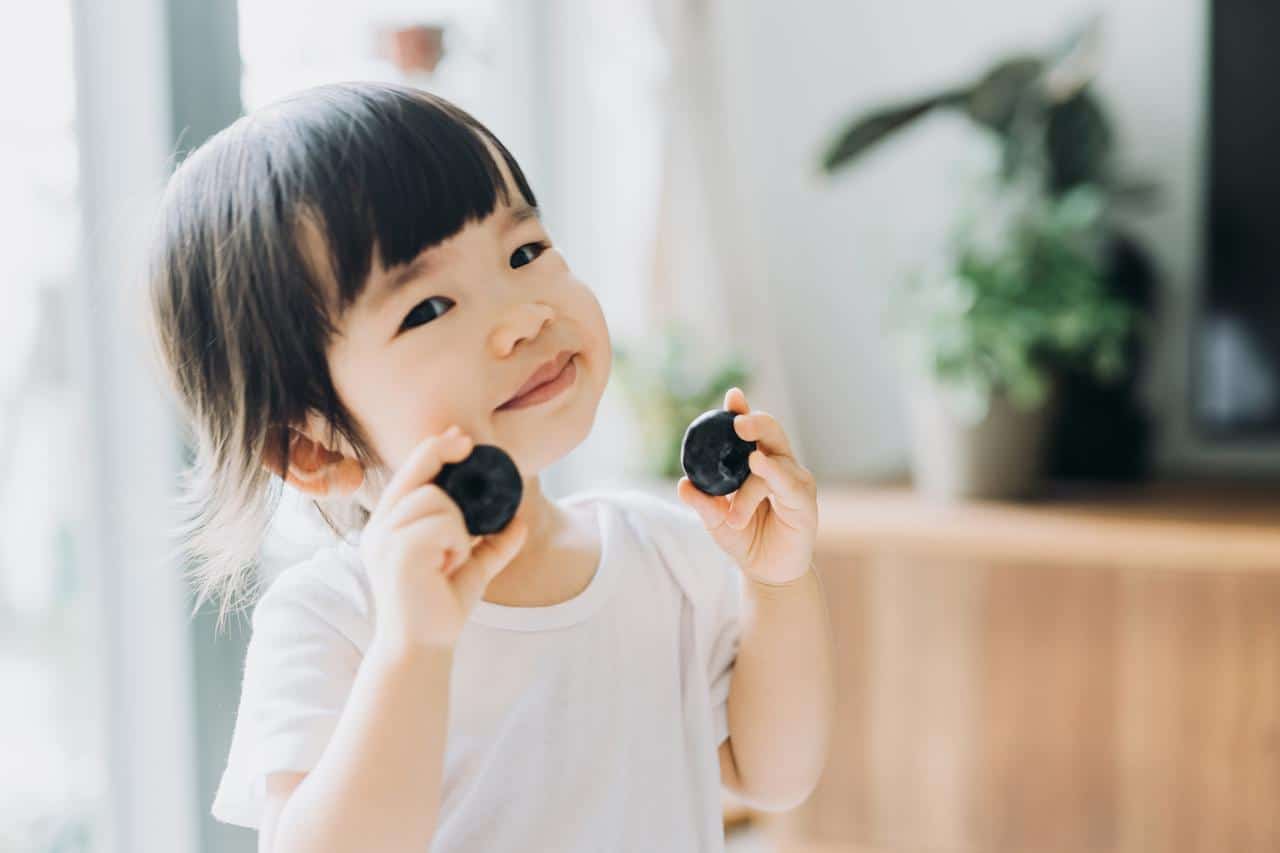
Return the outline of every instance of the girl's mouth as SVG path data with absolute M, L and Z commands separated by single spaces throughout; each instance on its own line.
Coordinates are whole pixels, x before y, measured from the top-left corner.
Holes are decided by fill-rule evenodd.
M 576 355 L 573 355 L 557 376 L 498 407 L 497 411 L 525 408 L 536 405 L 554 398 L 573 385 L 576 379 Z

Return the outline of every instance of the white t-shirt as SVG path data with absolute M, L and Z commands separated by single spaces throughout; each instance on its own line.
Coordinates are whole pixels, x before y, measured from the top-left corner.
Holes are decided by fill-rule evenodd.
M 741 579 L 736 563 L 716 545 L 692 509 L 637 490 L 593 490 L 562 499 L 561 506 L 587 501 L 595 505 L 602 543 L 602 559 L 587 587 L 572 599 L 545 607 L 510 607 L 480 600 L 455 644 L 439 821 L 430 853 L 528 851 L 723 851 L 718 748 L 728 734 L 726 704 L 740 633 Z M 248 827 L 260 826 L 265 773 L 313 769 L 333 732 L 373 632 L 373 598 L 355 545 L 339 542 L 280 572 L 254 608 L 240 703 L 228 760 L 211 810 L 216 819 Z

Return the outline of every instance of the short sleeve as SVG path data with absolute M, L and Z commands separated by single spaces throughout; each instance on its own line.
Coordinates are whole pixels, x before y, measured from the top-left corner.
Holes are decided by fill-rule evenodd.
M 712 702 L 714 738 L 717 748 L 728 736 L 727 704 L 732 673 L 736 661 L 741 631 L 741 575 L 732 560 L 722 553 L 716 564 L 722 576 L 717 594 L 709 611 L 711 622 L 708 674 Z
M 626 496 L 655 526 L 648 530 L 648 535 L 656 540 L 660 551 L 667 552 L 671 568 L 675 571 L 694 606 L 698 638 L 709 691 L 714 740 L 716 748 L 729 736 L 727 702 L 741 634 L 742 574 L 735 561 L 716 543 L 694 510 L 686 505 L 629 489 Z
M 280 771 L 308 772 L 316 765 L 335 729 L 363 657 L 355 641 L 340 627 L 349 622 L 353 606 L 336 590 L 307 577 L 294 578 L 287 571 L 270 586 L 254 608 L 252 630 L 246 654 L 240 698 L 229 755 L 211 810 L 217 820 L 253 828 L 259 827 L 264 801 L 266 774 Z

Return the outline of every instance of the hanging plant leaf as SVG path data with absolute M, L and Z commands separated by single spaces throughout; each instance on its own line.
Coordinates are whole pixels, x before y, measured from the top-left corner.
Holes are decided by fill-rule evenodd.
M 821 169 L 829 174 L 850 163 L 877 144 L 932 110 L 961 103 L 967 98 L 968 92 L 958 90 L 933 95 L 910 103 L 881 108 L 855 121 L 844 130 L 828 148 L 822 159 Z
M 1001 62 L 984 75 L 969 91 L 965 103 L 965 109 L 971 119 L 1002 134 L 1008 133 L 1016 113 L 1042 72 L 1044 65 L 1040 59 L 1028 56 L 1015 58 Z
M 1053 105 L 1049 110 L 1045 141 L 1049 163 L 1050 192 L 1058 194 L 1085 182 L 1097 183 L 1104 177 L 1106 162 L 1113 140 L 1112 131 L 1101 108 L 1088 89 L 1082 89 L 1069 99 Z

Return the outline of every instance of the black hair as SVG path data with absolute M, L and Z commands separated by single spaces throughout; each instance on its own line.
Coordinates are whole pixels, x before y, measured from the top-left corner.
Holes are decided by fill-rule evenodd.
M 158 356 L 192 430 L 194 459 L 183 473 L 179 502 L 185 511 L 178 534 L 180 550 L 196 563 L 190 572 L 198 591 L 196 609 L 210 596 L 220 597 L 219 626 L 238 592 L 250 597 L 258 549 L 281 495 L 282 481 L 262 465 L 268 453 L 287 464 L 294 431 L 312 411 L 349 442 L 367 471 L 382 465 L 360 425 L 335 394 L 325 353 L 342 313 L 356 301 L 367 283 L 375 255 L 384 269 L 396 268 L 493 213 L 499 198 L 512 205 L 511 192 L 489 147 L 502 157 L 523 200 L 536 208 L 536 199 L 513 155 L 477 120 L 448 100 L 410 86 L 378 82 L 342 82 L 300 90 L 240 118 L 187 155 L 169 179 L 160 204 L 149 261 L 151 323 Z M 340 523 L 317 502 L 316 506 L 337 535 L 362 526 L 368 514 L 348 501 Z M 311 226 L 325 247 L 319 260 L 307 251 L 303 233 Z

